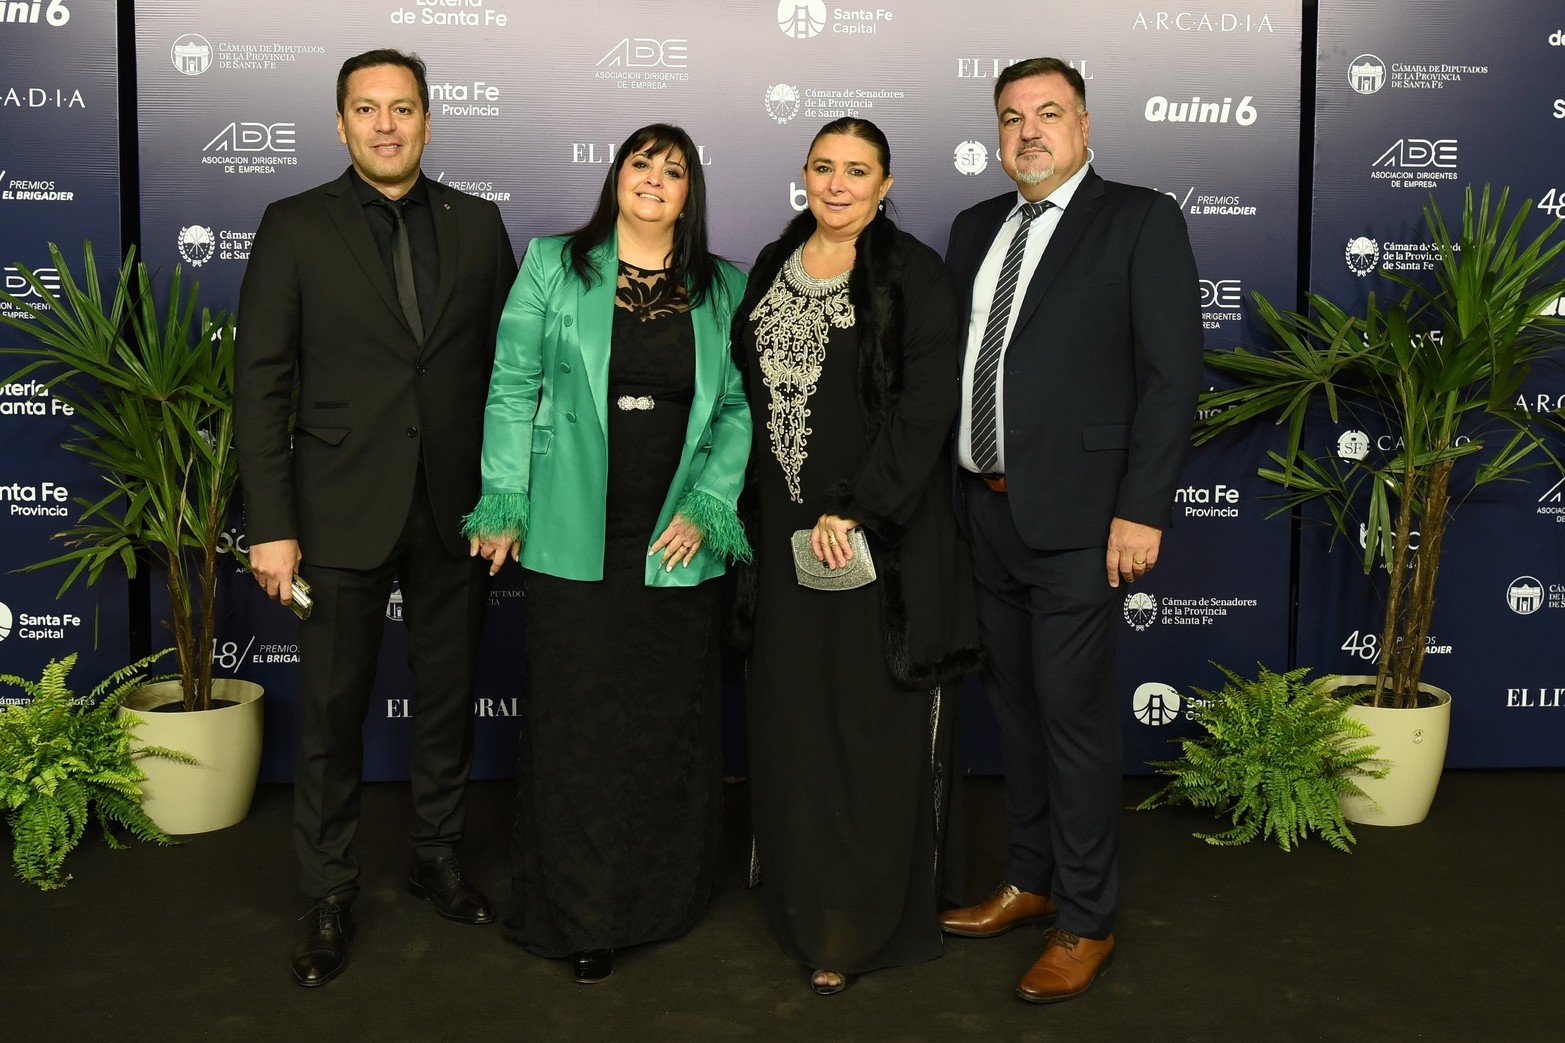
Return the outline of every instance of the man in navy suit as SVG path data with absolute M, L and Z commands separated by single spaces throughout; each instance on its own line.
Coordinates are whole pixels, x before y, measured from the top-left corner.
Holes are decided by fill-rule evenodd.
M 1041 1003 L 1067 999 L 1088 989 L 1113 955 L 1122 763 L 1119 714 L 1113 696 L 1114 639 L 1122 582 L 1133 582 L 1156 566 L 1193 420 L 1201 373 L 1201 333 L 1197 272 L 1182 215 L 1171 198 L 1148 189 L 1103 180 L 1088 166 L 1090 125 L 1081 75 L 1057 58 L 1035 58 L 1010 66 L 995 83 L 1000 163 L 1018 189 L 961 212 L 953 224 L 946 260 L 969 316 L 958 436 L 959 514 L 972 540 L 982 638 L 988 656 L 983 679 L 1000 724 L 1012 849 L 1006 878 L 987 901 L 942 916 L 948 934 L 991 937 L 1028 921 L 1053 920 L 1044 951 L 1016 988 L 1021 999 Z

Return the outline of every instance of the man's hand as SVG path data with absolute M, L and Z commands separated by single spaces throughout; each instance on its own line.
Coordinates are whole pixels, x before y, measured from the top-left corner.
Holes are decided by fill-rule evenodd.
M 292 580 L 302 559 L 299 544 L 296 539 L 286 539 L 251 545 L 250 558 L 252 572 L 259 584 L 269 597 L 285 605 L 291 604 L 292 598 L 291 588 Z
M 1106 567 L 1109 585 L 1118 588 L 1121 577 L 1128 583 L 1144 575 L 1156 565 L 1161 539 L 1161 529 L 1116 517 L 1111 522 L 1107 548 Z

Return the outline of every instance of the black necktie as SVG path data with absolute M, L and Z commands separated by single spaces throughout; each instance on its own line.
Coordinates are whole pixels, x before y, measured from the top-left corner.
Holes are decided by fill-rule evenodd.
M 1024 203 L 1020 209 L 1021 223 L 1006 251 L 974 368 L 971 401 L 970 447 L 973 461 L 979 473 L 995 472 L 999 462 L 997 416 L 996 378 L 1030 225 L 1034 219 L 1054 204 L 1048 201 Z
M 415 339 L 422 344 L 424 334 L 413 270 L 411 244 L 403 208 L 405 200 L 378 199 L 376 203 L 388 209 L 393 218 L 393 269 L 397 293 L 402 310 Z

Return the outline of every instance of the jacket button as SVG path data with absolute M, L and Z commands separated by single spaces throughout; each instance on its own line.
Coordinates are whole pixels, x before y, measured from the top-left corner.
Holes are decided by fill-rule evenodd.
M 416 367 L 416 374 L 421 375 L 425 375 L 427 371 L 426 367 L 422 365 Z
M 571 373 L 571 367 L 568 362 L 561 362 L 559 365 L 559 371 L 566 373 Z
M 573 323 L 573 317 L 568 315 L 564 317 L 563 323 L 566 327 L 570 327 Z
M 418 433 L 418 429 L 415 427 L 409 427 L 406 432 L 407 437 L 412 438 L 416 437 Z
M 577 417 L 575 413 L 569 411 L 565 413 L 565 418 L 568 422 L 573 424 L 577 422 Z

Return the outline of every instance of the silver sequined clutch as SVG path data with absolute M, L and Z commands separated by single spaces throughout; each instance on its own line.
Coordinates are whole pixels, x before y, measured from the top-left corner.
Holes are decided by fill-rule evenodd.
M 813 589 L 832 591 L 858 588 L 875 581 L 877 575 L 863 529 L 855 528 L 848 533 L 853 555 L 845 567 L 833 570 L 815 557 L 810 541 L 811 529 L 796 530 L 792 535 L 791 542 L 797 579 L 800 585 Z

